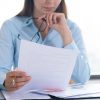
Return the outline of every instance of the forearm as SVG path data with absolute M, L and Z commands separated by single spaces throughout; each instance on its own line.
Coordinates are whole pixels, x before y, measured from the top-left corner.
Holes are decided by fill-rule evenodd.
M 64 48 L 67 49 L 73 49 L 78 51 L 79 53 L 78 57 L 77 58 L 75 66 L 73 72 L 71 79 L 72 80 L 78 83 L 83 83 L 83 84 L 87 81 L 89 80 L 90 76 L 90 70 L 87 58 L 85 53 L 82 53 L 77 47 L 74 41 L 70 44 L 65 46 Z
M 69 44 L 73 41 L 72 34 L 68 27 L 66 26 L 62 26 L 62 27 L 59 31 L 61 36 L 63 40 L 63 45 L 65 46 Z
M 83 83 L 83 84 L 87 81 L 89 80 L 90 76 L 90 70 L 89 65 L 85 57 L 80 54 L 77 59 L 74 69 L 72 76 L 72 80 L 74 80 L 79 83 Z

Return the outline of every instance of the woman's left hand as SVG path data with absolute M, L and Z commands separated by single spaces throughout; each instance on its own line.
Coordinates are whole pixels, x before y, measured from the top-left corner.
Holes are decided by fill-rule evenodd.
M 46 16 L 47 23 L 49 27 L 52 27 L 55 28 L 57 31 L 61 32 L 61 29 L 63 29 L 66 30 L 67 27 L 66 27 L 66 19 L 65 19 L 65 15 L 63 13 L 49 13 Z M 64 28 L 65 28 L 65 29 Z
M 46 16 L 47 26 L 48 24 L 49 28 L 53 28 L 58 31 L 61 35 L 63 39 L 64 43 L 64 45 L 66 45 L 72 42 L 73 38 L 72 40 L 72 36 L 69 28 L 67 24 L 67 21 L 64 14 L 62 13 L 48 13 Z

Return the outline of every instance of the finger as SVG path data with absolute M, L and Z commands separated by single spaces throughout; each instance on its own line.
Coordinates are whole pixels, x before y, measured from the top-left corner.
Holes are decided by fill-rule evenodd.
M 12 80 L 16 80 L 14 78 L 10 77 L 6 78 L 6 79 L 4 83 L 5 83 L 5 86 L 10 86 L 11 83 L 12 85 Z
M 28 75 L 24 72 L 20 71 L 11 71 L 13 72 L 9 72 L 7 73 L 7 77 L 16 77 L 14 76 L 19 77 L 25 76 Z
M 70 80 L 69 83 L 70 84 L 74 84 L 76 82 L 74 80 Z
M 15 88 L 17 89 L 25 85 L 25 83 L 26 85 L 28 81 L 24 82 L 22 82 L 16 83 Z
M 15 84 L 18 83 L 22 82 L 26 82 L 32 79 L 30 78 L 32 77 L 28 76 L 24 77 L 26 76 L 22 77 L 18 78 L 19 77 L 13 78 L 11 77 L 5 80 L 5 87 L 11 87 L 9 88 L 14 87 L 15 87 Z
M 44 18 L 46 18 L 46 15 L 44 15 L 39 17 L 38 16 L 38 21 L 39 21 Z
M 50 25 L 49 22 L 49 14 L 46 14 L 46 20 L 48 27 Z
M 48 14 L 48 18 L 50 26 L 52 26 L 53 22 L 53 14 L 52 12 L 49 16 Z
M 17 84 L 18 85 L 15 84 L 14 86 L 10 86 L 6 87 L 6 90 L 12 92 L 16 90 L 17 90 L 23 86 L 25 85 L 21 85 Z M 25 84 L 26 84 L 26 83 L 25 82 Z
M 27 76 L 26 80 L 24 76 L 24 80 L 23 78 L 20 79 L 19 77 L 16 83 L 16 79 L 15 82 L 14 86 L 13 84 L 13 80 L 12 82 L 13 78 L 11 78 L 11 77 L 6 80 L 5 83 L 5 87 L 7 91 L 14 91 L 25 85 L 30 79 L 30 78 L 31 77 Z M 22 79 L 23 82 L 20 82 L 21 80 Z M 9 80 L 10 80 L 10 81 L 9 82 Z
M 57 24 L 57 16 L 55 15 L 54 14 L 52 19 L 54 24 Z
M 16 78 L 15 82 L 17 83 L 24 82 L 31 80 L 31 77 L 29 76 L 25 76 L 27 77 Z
M 28 79 L 24 81 L 22 82 L 23 81 L 19 82 L 16 82 L 16 80 L 14 84 L 13 85 L 13 80 L 9 81 L 11 82 L 6 83 L 6 86 L 5 87 L 9 90 L 15 90 L 26 84 L 30 79 Z
M 5 83 L 5 87 L 7 90 L 11 90 L 9 89 L 13 90 L 15 88 L 15 82 L 13 85 L 13 80 L 9 80 L 11 81 L 6 80 Z M 14 88 L 12 89 L 10 88 Z
M 18 89 L 19 88 L 6 88 L 7 91 L 12 92 Z

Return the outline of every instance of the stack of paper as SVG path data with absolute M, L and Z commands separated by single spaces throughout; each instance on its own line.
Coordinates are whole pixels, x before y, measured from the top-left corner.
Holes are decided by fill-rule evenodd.
M 77 98 L 82 97 L 89 97 L 87 96 L 92 97 L 92 95 L 97 94 L 99 94 L 100 96 L 100 84 L 84 84 L 86 85 L 81 85 L 77 86 L 79 85 L 75 86 L 77 85 L 68 87 L 66 91 L 61 92 L 51 93 L 51 94 L 59 97 L 68 98 L 75 98 L 79 97 Z
M 50 94 L 58 97 L 67 98 L 73 98 L 88 97 L 93 97 L 95 95 L 96 96 L 100 96 L 100 85 L 98 84 L 86 84 L 80 87 L 79 86 L 77 87 L 71 87 L 71 86 L 66 88 L 68 89 L 66 91 L 58 92 L 45 92 L 44 93 L 45 94 Z M 18 94 L 11 93 L 4 91 L 2 91 L 6 99 L 7 100 L 14 100 L 29 99 L 47 99 L 51 98 L 47 96 L 46 95 L 40 95 L 33 92 L 28 92 L 27 90 L 27 92 L 23 94 L 17 93 Z M 41 93 L 42 92 L 43 93 L 43 92 L 41 91 L 38 92 Z

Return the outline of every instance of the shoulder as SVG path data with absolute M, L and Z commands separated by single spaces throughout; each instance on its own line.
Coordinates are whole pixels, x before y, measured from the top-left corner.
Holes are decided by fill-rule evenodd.
M 21 17 L 19 16 L 15 16 L 7 20 L 3 23 L 2 27 L 4 27 L 8 28 L 6 27 L 10 28 L 15 27 L 19 27 L 20 28 L 24 26 L 30 17 L 26 17 L 22 16 Z
M 27 19 L 29 18 L 23 17 L 19 17 L 15 16 L 11 18 L 3 22 L 3 23 L 0 29 L 0 35 L 5 36 L 3 35 L 8 36 L 14 36 L 15 37 L 17 35 L 21 28 L 24 24 L 26 20 Z
M 20 25 L 24 25 L 28 20 L 29 19 L 32 17 L 20 16 L 14 16 L 16 17 L 12 17 L 12 18 L 8 20 L 11 21 L 13 23 L 19 24 Z

